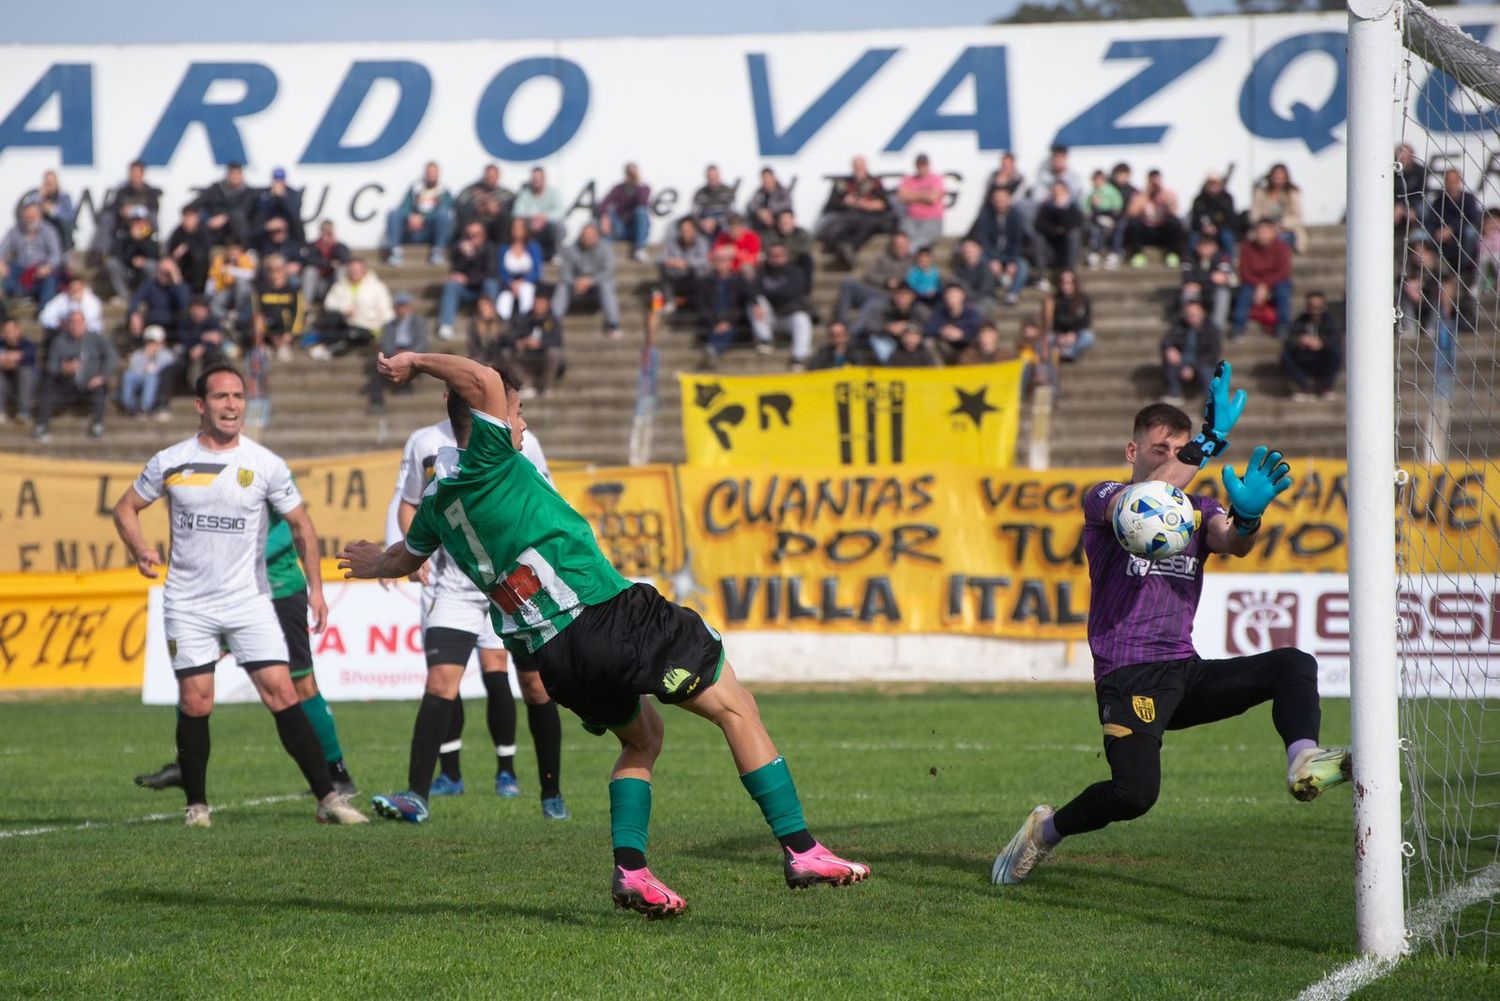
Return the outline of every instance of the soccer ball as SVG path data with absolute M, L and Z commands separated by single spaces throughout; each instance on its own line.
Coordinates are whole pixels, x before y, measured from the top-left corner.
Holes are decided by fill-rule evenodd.
M 1147 481 L 1129 485 L 1124 491 L 1114 516 L 1114 531 L 1119 542 L 1130 553 L 1151 561 L 1161 560 L 1181 552 L 1189 543 L 1196 524 L 1196 512 L 1186 494 L 1177 487 L 1162 481 Z

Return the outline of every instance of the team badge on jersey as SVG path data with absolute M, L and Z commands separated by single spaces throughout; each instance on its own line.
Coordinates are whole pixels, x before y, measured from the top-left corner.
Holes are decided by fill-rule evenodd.
M 254 471 L 250 469 L 242 468 L 237 469 L 237 482 L 243 488 L 247 488 L 253 483 L 254 477 Z
M 663 687 L 668 693 L 675 694 L 692 676 L 691 672 L 681 668 L 671 668 L 663 675 L 662 682 Z
M 1156 712 L 1153 698 L 1144 696 L 1133 695 L 1131 699 L 1132 709 L 1140 720 L 1146 723 L 1152 723 L 1156 716 Z

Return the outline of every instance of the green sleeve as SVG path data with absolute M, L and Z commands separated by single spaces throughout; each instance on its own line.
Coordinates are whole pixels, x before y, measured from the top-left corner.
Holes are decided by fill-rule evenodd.
M 405 538 L 405 544 L 408 551 L 416 555 L 428 556 L 442 544 L 436 527 L 435 494 L 427 494 L 422 500 L 408 528 Z

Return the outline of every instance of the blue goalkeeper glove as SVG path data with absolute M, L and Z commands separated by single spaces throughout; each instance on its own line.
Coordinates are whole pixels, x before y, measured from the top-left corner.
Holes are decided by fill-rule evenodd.
M 1230 393 L 1231 365 L 1226 361 L 1219 361 L 1209 387 L 1205 403 L 1202 432 L 1179 450 L 1177 454 L 1179 461 L 1202 469 L 1213 458 L 1221 455 L 1228 447 L 1228 436 L 1244 410 L 1247 393 L 1242 389 Z
M 1222 469 L 1222 477 L 1230 504 L 1230 516 L 1240 535 L 1252 535 L 1260 527 L 1261 517 L 1276 497 L 1293 485 L 1289 465 L 1283 461 L 1280 451 L 1270 451 L 1264 446 L 1259 446 L 1253 452 L 1242 479 L 1229 464 Z

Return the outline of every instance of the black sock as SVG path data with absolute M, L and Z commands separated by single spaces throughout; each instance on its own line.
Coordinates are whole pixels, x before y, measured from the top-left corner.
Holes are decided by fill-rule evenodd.
M 177 719 L 176 736 L 177 762 L 181 772 L 187 804 L 206 804 L 206 768 L 210 750 L 209 716 L 187 716 L 179 709 Z
M 445 738 L 440 748 L 439 761 L 442 774 L 454 781 L 461 781 L 461 737 L 465 722 L 463 702 L 460 696 L 456 696 L 453 701 L 453 710 Z
M 646 867 L 647 863 L 643 852 L 634 848 L 613 848 L 614 864 L 628 871 L 638 870 Z
M 515 775 L 514 750 L 516 741 L 517 715 L 508 672 L 495 671 L 481 673 L 487 695 L 487 723 L 492 742 L 496 749 L 497 759 L 497 772 L 508 772 Z M 508 748 L 510 753 L 504 753 Z
M 334 791 L 323 752 L 311 723 L 299 703 L 273 713 L 280 739 L 287 752 L 298 765 L 315 796 L 320 801 L 330 793 Z
M 535 748 L 542 799 L 560 796 L 560 769 L 562 729 L 556 702 L 550 701 L 539 705 L 527 705 L 528 724 Z
M 781 845 L 798 853 L 804 852 L 814 847 L 816 842 L 807 829 L 803 829 L 784 836 L 778 836 L 778 840 Z
M 441 743 L 448 730 L 455 700 L 445 699 L 430 693 L 425 693 L 420 704 L 414 727 L 409 761 L 408 788 L 426 798 L 429 792 Z

